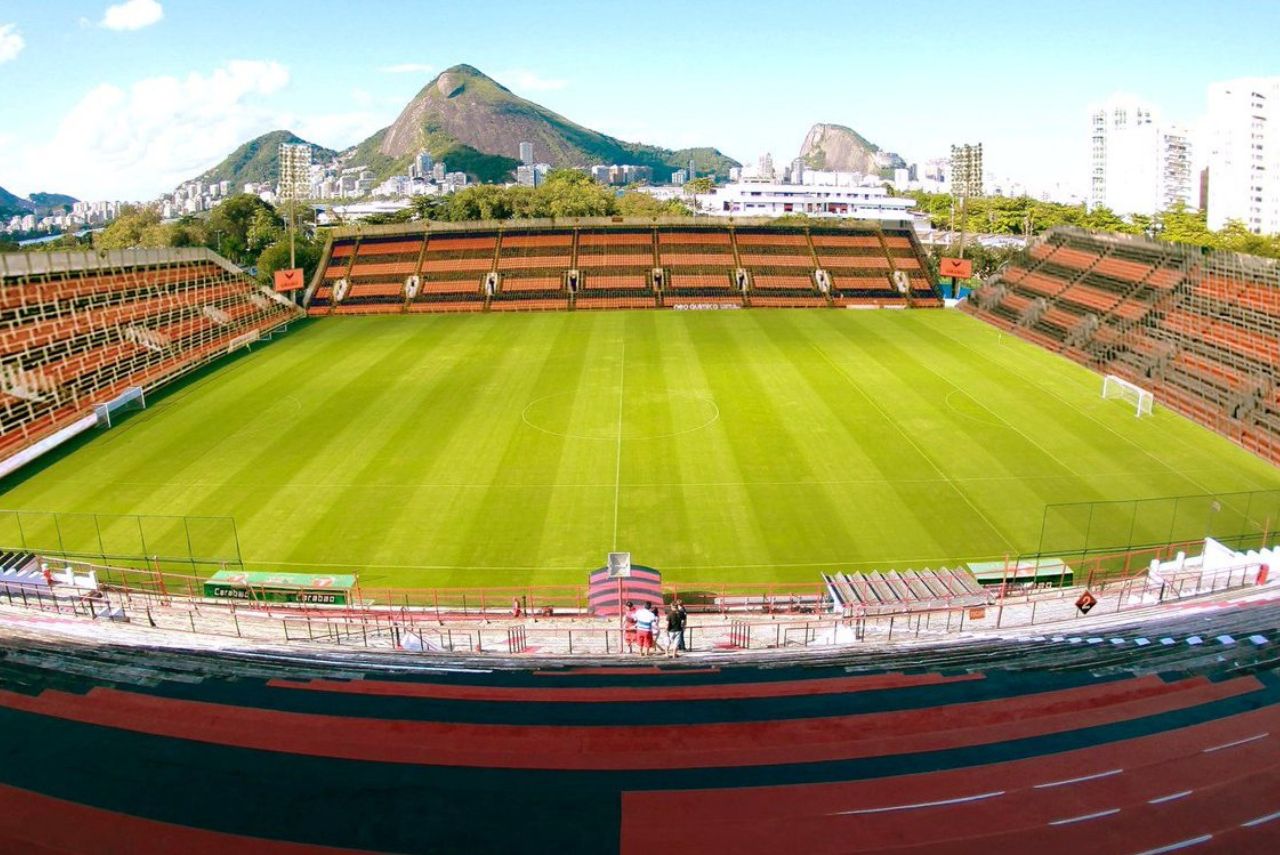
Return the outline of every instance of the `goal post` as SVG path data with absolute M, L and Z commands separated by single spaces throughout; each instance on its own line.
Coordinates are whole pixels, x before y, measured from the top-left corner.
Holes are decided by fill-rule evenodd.
M 134 386 L 126 389 L 110 401 L 94 406 L 94 413 L 99 427 L 110 428 L 117 413 L 121 414 L 133 410 L 145 409 L 146 403 L 144 389 L 140 386 Z
M 1120 399 L 1135 407 L 1135 416 L 1153 415 L 1154 397 L 1152 392 L 1120 377 L 1109 374 L 1104 376 L 1102 391 L 1102 398 L 1107 399 Z

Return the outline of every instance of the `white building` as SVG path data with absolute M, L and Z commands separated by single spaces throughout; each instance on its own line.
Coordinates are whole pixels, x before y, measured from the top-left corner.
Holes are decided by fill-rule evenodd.
M 518 147 L 519 151 L 519 159 L 522 165 L 531 166 L 534 164 L 533 144 L 529 142 L 520 142 Z
M 305 199 L 310 190 L 310 173 L 312 150 L 310 145 L 305 143 L 294 144 L 282 143 L 279 150 L 279 197 L 288 200 Z
M 1189 132 L 1180 126 L 1159 122 L 1156 109 L 1130 96 L 1116 96 L 1090 112 L 1091 167 L 1090 186 L 1090 207 L 1104 206 L 1119 214 L 1153 214 L 1179 203 L 1193 205 L 1192 146 Z
M 1262 234 L 1280 233 L 1280 77 L 1267 78 L 1245 78 L 1209 85 L 1206 123 L 1208 146 L 1208 227 L 1219 230 L 1230 220 L 1239 220 L 1252 232 Z
M 713 215 L 778 217 L 790 214 L 802 214 L 813 217 L 836 217 L 909 223 L 912 219 L 911 209 L 915 204 L 913 199 L 889 196 L 883 186 L 809 184 L 799 185 L 771 182 L 753 181 L 716 187 L 711 192 L 698 197 L 699 208 Z M 822 174 L 809 172 L 806 177 Z

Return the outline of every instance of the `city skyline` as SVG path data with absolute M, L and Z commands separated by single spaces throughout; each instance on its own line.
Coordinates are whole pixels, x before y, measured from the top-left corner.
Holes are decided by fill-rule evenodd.
M 216 9 L 175 2 L 85 0 L 37 10 L 0 2 L 0 108 L 8 120 L 0 131 L 0 185 L 22 195 L 44 190 L 92 198 L 152 198 L 195 176 L 259 133 L 285 127 L 318 144 L 343 149 L 386 125 L 433 75 L 457 62 L 471 62 L 516 92 L 591 128 L 628 140 L 672 147 L 711 145 L 747 164 L 766 151 L 787 163 L 816 121 L 849 125 L 875 143 L 915 161 L 944 156 L 953 142 L 966 138 L 984 143 L 988 171 L 1037 191 L 1059 183 L 1087 193 L 1089 157 L 1085 133 L 1089 107 L 1119 91 L 1133 92 L 1178 123 L 1192 125 L 1205 113 L 1207 87 L 1224 79 L 1280 74 L 1264 34 L 1280 27 L 1280 8 L 1229 4 L 1139 4 L 1114 9 L 1091 2 L 1053 11 L 987 2 L 959 18 L 945 4 L 919 3 L 906 18 L 885 9 L 816 2 L 802 19 L 771 17 L 773 5 L 711 2 L 694 9 L 658 2 L 649 10 L 654 20 L 681 19 L 687 27 L 601 38 L 596 6 L 568 1 L 537 9 L 505 3 L 380 3 L 370 21 L 420 20 L 437 35 L 426 41 L 415 28 L 387 26 L 344 34 L 342 52 L 317 50 L 346 4 L 320 2 L 304 17 L 277 8 L 227 4 Z M 78 74 L 50 74 L 68 55 L 82 58 Z M 784 61 L 800 49 L 826 60 L 805 67 Z M 760 122 L 760 104 L 768 103 L 769 122 Z M 547 51 L 548 43 L 576 49 Z

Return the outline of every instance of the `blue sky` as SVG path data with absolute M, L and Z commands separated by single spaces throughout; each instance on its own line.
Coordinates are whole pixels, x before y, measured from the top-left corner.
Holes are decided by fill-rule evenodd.
M 793 5 L 774 2 L 493 2 L 309 2 L 157 0 L 53 0 L 41 3 L 0 1 L 0 185 L 19 193 L 50 189 L 89 198 L 149 198 L 208 167 L 245 139 L 283 125 L 329 147 L 345 147 L 386 124 L 435 73 L 457 62 L 471 63 L 517 92 L 584 124 L 627 139 L 673 146 L 710 144 L 743 161 L 769 150 L 778 161 L 794 157 L 809 126 L 818 120 L 850 125 L 873 141 L 913 160 L 942 155 L 951 142 L 982 141 L 989 171 L 1037 185 L 1084 182 L 1087 106 L 1121 90 L 1154 102 L 1170 118 L 1190 123 L 1200 117 L 1208 82 L 1241 76 L 1280 74 L 1280 2 L 867 3 L 815 0 Z

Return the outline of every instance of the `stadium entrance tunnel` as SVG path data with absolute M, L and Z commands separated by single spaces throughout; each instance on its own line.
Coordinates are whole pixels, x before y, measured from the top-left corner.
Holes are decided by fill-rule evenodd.
M 521 413 L 527 427 L 555 436 L 583 440 L 628 441 L 667 438 L 695 432 L 709 427 L 720 419 L 720 409 L 710 396 L 691 392 L 637 388 L 611 389 L 555 393 L 532 400 Z

